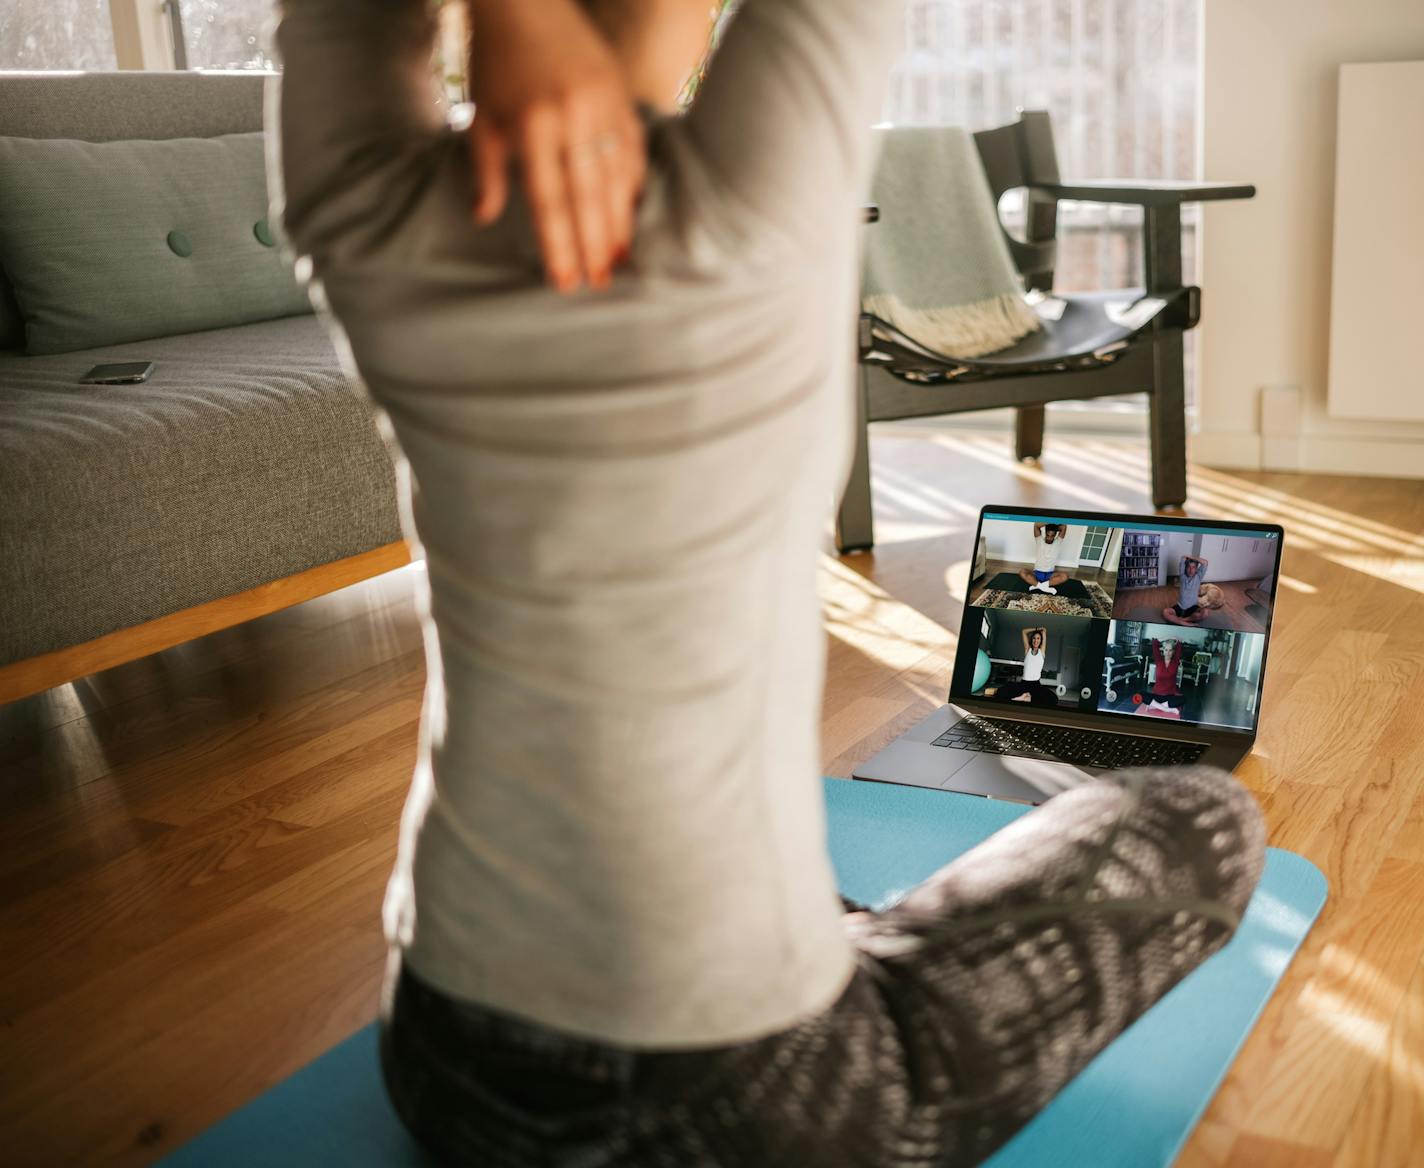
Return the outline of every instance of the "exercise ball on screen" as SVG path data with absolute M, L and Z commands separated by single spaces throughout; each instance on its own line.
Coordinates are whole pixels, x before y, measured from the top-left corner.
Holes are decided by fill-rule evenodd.
M 990 658 L 985 650 L 981 649 L 977 654 L 972 687 L 972 691 L 977 692 L 982 689 L 989 679 L 991 668 Z

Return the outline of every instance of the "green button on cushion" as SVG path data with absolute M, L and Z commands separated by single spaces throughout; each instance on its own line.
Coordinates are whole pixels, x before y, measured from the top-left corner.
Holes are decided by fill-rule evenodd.
M 173 253 L 181 257 L 190 257 L 193 252 L 193 246 L 191 240 L 183 231 L 174 230 L 169 232 L 166 238 L 168 246 Z
M 267 218 L 257 220 L 252 230 L 256 239 L 263 245 L 267 247 L 275 247 L 275 240 Z

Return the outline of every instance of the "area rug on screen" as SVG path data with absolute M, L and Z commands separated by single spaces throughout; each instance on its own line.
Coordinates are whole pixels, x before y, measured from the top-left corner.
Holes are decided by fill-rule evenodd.
M 1035 592 L 1014 592 L 987 588 L 975 598 L 973 603 L 981 607 L 1006 609 L 1039 613 L 1108 619 L 1112 616 L 1113 604 L 1106 591 L 1097 583 L 1089 583 L 1083 586 L 1087 597 L 1064 595 L 1061 590 L 1057 596 Z

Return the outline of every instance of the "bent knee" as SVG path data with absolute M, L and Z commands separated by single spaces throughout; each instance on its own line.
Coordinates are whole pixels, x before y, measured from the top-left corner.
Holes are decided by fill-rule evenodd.
M 1230 774 L 1213 766 L 1127 771 L 1116 777 L 1137 792 L 1138 807 L 1135 813 L 1145 831 L 1173 852 L 1172 865 L 1195 874 L 1196 894 L 1220 902 L 1239 913 L 1244 910 L 1260 878 L 1265 859 L 1265 832 L 1263 819 L 1255 797 Z

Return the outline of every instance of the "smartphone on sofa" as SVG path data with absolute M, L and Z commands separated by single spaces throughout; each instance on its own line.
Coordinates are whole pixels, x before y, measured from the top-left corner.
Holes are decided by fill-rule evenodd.
M 134 384 L 146 381 L 155 367 L 153 362 L 136 361 L 102 364 L 95 366 L 79 379 L 81 384 Z

